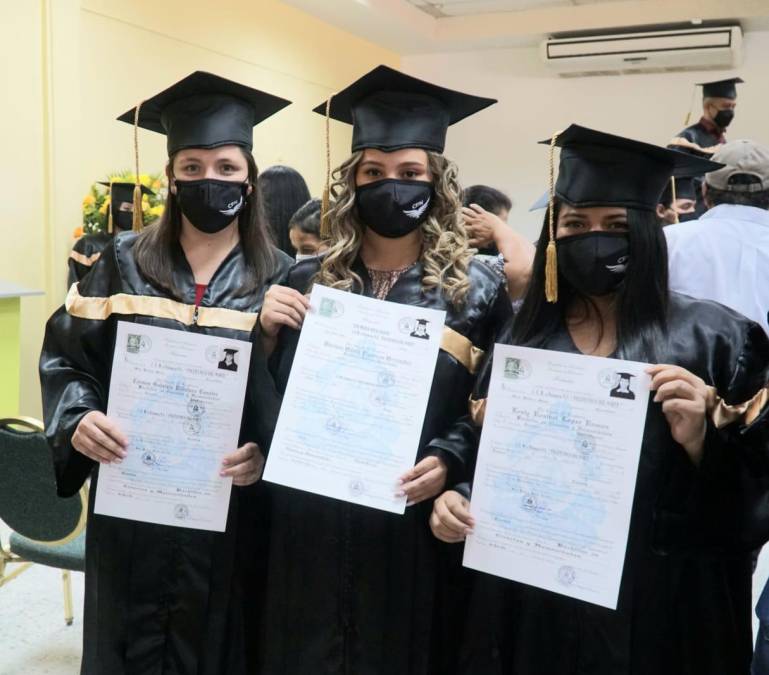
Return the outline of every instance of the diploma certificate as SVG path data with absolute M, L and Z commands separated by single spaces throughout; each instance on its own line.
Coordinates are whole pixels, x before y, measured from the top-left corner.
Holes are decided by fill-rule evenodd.
M 465 544 L 465 566 L 616 610 L 649 395 L 650 377 L 642 363 L 497 344 L 494 351 L 491 379 L 470 508 L 477 525 Z
M 121 321 L 118 325 L 111 377 L 107 416 L 116 422 L 129 439 L 128 454 L 121 464 L 100 464 L 94 513 L 152 523 L 215 531 L 225 531 L 232 480 L 219 476 L 223 456 L 237 449 L 251 348 L 248 342 Z
M 265 470 L 264 480 L 310 492 L 400 514 L 404 513 L 406 497 L 395 497 L 398 477 L 414 465 L 445 319 L 446 312 L 389 302 L 315 285 L 310 298 L 311 307 L 304 321 Z

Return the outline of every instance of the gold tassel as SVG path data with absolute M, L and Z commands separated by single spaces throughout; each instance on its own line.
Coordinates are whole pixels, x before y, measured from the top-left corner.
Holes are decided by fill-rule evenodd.
M 560 133 L 559 131 L 551 137 L 549 156 L 549 200 L 548 217 L 549 239 L 546 251 L 545 276 L 545 294 L 547 302 L 552 303 L 556 303 L 558 299 L 558 279 L 557 254 L 555 236 L 554 207 L 554 153 L 556 145 L 556 141 Z
M 132 229 L 135 232 L 141 232 L 143 228 L 142 194 L 141 186 L 138 184 L 134 186 L 133 197 L 133 206 Z
M 551 239 L 548 243 L 546 251 L 545 284 L 545 294 L 547 302 L 554 303 L 558 301 L 558 282 L 557 259 L 557 254 L 555 240 Z
M 330 148 L 330 109 L 331 101 L 335 93 L 332 93 L 327 100 L 325 114 L 325 137 L 326 167 L 325 186 L 322 194 L 321 207 L 320 236 L 322 241 L 330 237 L 330 227 L 328 221 L 328 215 L 330 203 L 330 187 L 331 171 Z
M 108 210 L 108 219 L 107 228 L 108 234 L 113 234 L 113 216 L 112 212 L 113 206 L 114 201 L 112 197 L 112 178 L 110 178 L 109 189 L 110 204 Z
M 672 198 L 671 207 L 673 209 L 675 221 L 676 224 L 680 223 L 678 213 L 676 209 L 676 202 L 677 198 L 676 191 L 675 176 L 671 176 L 671 194 Z
M 143 101 L 136 106 L 134 118 L 134 141 L 135 163 L 135 184 L 133 194 L 133 203 L 132 230 L 135 232 L 141 232 L 143 228 L 142 191 L 141 186 L 139 168 L 138 124 L 140 112 Z

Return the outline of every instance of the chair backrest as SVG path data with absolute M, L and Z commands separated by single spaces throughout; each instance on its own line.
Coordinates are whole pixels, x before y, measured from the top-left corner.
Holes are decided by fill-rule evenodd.
M 68 540 L 84 528 L 87 505 L 82 493 L 68 498 L 58 498 L 51 452 L 39 422 L 25 418 L 21 420 L 0 419 L 0 517 L 12 530 L 30 539 L 46 542 L 59 542 Z

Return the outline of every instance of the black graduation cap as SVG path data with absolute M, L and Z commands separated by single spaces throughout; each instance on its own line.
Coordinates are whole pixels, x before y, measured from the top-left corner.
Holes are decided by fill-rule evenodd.
M 98 181 L 98 184 L 108 187 L 110 190 L 111 203 L 131 202 L 135 184 L 128 182 L 118 182 Z M 141 192 L 145 195 L 154 195 L 154 192 L 148 187 L 141 185 Z
M 167 136 L 167 147 L 169 155 L 179 150 L 192 147 L 209 148 L 232 144 L 241 146 L 251 150 L 253 146 L 253 127 L 288 105 L 290 101 L 207 72 L 196 71 L 170 87 L 141 103 L 139 110 L 138 126 Z M 119 116 L 118 120 L 134 124 L 136 107 Z
M 429 322 L 429 320 L 422 319 L 418 319 L 417 318 L 416 323 L 422 325 L 427 325 Z
M 693 177 L 679 177 L 669 180 L 659 200 L 659 204 L 670 205 L 673 201 L 673 186 L 673 181 L 675 185 L 675 199 L 679 199 L 696 200 L 696 191 Z
M 703 97 L 714 97 L 732 99 L 737 99 L 737 93 L 736 84 L 744 83 L 744 80 L 738 77 L 728 79 L 704 83 L 698 83 L 698 86 L 703 86 Z
M 128 182 L 120 182 L 98 181 L 99 184 L 109 188 L 110 196 L 110 208 L 107 226 L 108 233 L 112 233 L 116 222 L 120 230 L 127 230 L 132 228 L 133 220 L 133 214 L 120 210 L 120 204 L 125 203 L 130 203 L 135 206 L 133 203 L 133 196 L 136 184 Z M 140 185 L 141 194 L 152 195 L 153 191 L 144 185 Z
M 685 176 L 700 175 L 721 167 L 718 163 L 685 153 L 579 126 L 573 124 L 556 136 L 555 145 L 562 148 L 555 195 L 575 207 L 608 206 L 621 206 L 643 210 L 654 210 L 665 187 L 672 176 Z M 541 141 L 548 144 L 552 141 Z
M 380 64 L 330 99 L 329 116 L 336 120 L 353 125 L 352 151 L 373 147 L 388 152 L 404 148 L 420 148 L 437 152 L 443 152 L 448 127 L 497 102 L 496 99 L 478 97 L 438 86 Z M 326 115 L 327 102 L 314 107 L 314 112 Z
M 636 375 L 631 373 L 621 372 L 617 372 L 616 374 L 620 379 L 621 380 L 630 380 L 630 378 L 636 377 Z
M 680 152 L 572 124 L 566 130 L 541 143 L 551 146 L 550 165 L 552 191 L 551 202 L 554 195 L 574 207 L 616 206 L 654 211 L 665 187 L 672 176 L 702 174 L 716 169 L 718 163 Z M 554 214 L 551 207 L 549 213 L 549 241 L 546 252 L 545 281 L 545 294 L 548 302 L 557 302 L 558 294 L 557 259 Z M 561 148 L 560 162 L 557 181 L 553 184 L 553 150 L 556 146 Z
M 224 348 L 223 351 L 226 354 L 234 355 L 234 354 L 238 353 L 239 350 L 231 348 Z

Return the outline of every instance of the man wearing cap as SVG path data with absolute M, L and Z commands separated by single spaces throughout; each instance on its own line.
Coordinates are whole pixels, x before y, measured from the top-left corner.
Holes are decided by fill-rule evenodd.
M 714 300 L 734 309 L 763 326 L 764 330 L 769 331 L 769 211 L 769 148 L 748 140 L 738 140 L 724 144 L 712 159 L 727 165 L 723 168 L 706 174 L 703 193 L 708 210 L 699 220 L 665 228 L 668 246 L 671 289 L 699 298 Z
M 702 116 L 698 122 L 685 128 L 670 141 L 667 147 L 704 157 L 710 157 L 726 142 L 725 131 L 733 120 L 737 101 L 737 92 L 736 85 L 745 82 L 740 78 L 729 79 L 696 84 L 703 87 Z M 698 216 L 704 212 L 705 207 L 700 194 L 701 178 L 696 176 L 694 185 L 697 195 L 696 212 Z

